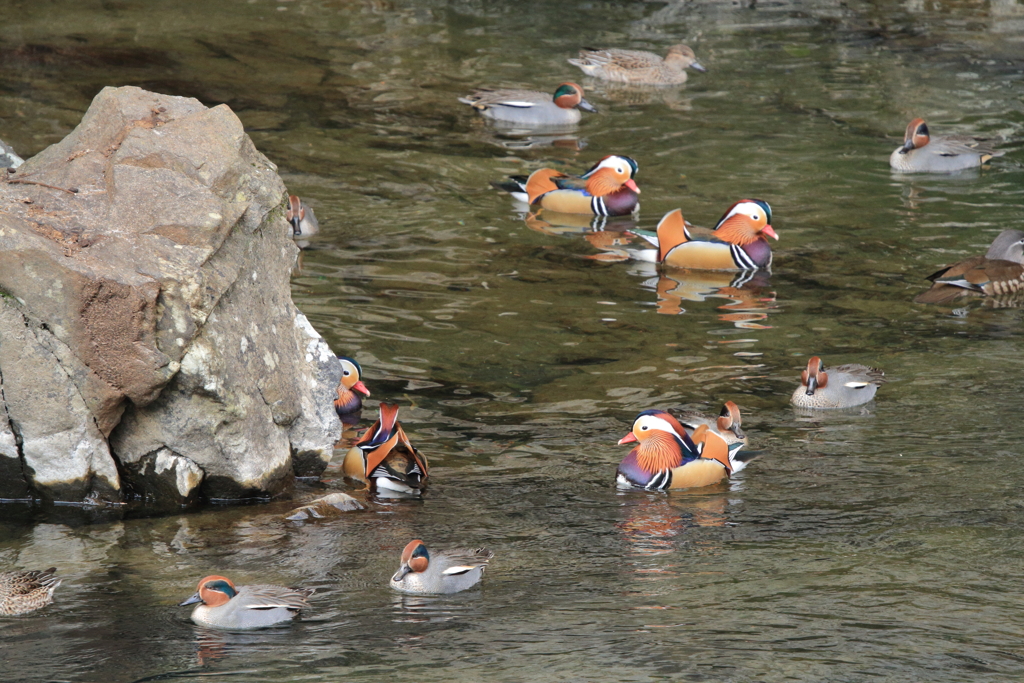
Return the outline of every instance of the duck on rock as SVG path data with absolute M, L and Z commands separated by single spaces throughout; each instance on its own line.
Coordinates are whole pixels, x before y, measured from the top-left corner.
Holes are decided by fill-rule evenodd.
M 378 493 L 389 494 L 421 494 L 428 480 L 428 463 L 426 458 L 413 447 L 397 419 L 399 408 L 397 404 L 380 403 L 380 416 L 373 426 L 364 433 L 347 453 L 343 462 L 343 471 L 346 476 L 365 483 Z
M 638 197 L 640 190 L 633 179 L 638 170 L 638 163 L 628 156 L 614 155 L 605 157 L 580 176 L 571 176 L 549 168 L 543 168 L 533 172 L 529 177 L 513 176 L 510 181 L 492 184 L 497 188 L 510 193 L 516 199 L 534 207 L 567 214 L 586 214 L 600 216 L 616 216 L 629 215 L 638 209 Z
M 633 251 L 634 258 L 673 267 L 697 270 L 728 271 L 769 270 L 772 263 L 772 251 L 765 237 L 779 239 L 771 224 L 772 214 L 770 204 L 760 199 L 744 199 L 733 204 L 720 219 L 713 230 L 705 234 L 698 233 L 687 224 L 678 208 L 665 215 L 658 224 L 656 236 L 640 232 L 635 233 L 654 245 L 657 249 Z
M 468 96 L 459 98 L 459 101 L 472 107 L 483 116 L 499 123 L 524 127 L 554 127 L 573 126 L 581 120 L 580 110 L 596 113 L 597 109 L 585 99 L 583 89 L 575 83 L 567 82 L 559 85 L 552 96 L 538 91 L 515 89 L 478 89 Z

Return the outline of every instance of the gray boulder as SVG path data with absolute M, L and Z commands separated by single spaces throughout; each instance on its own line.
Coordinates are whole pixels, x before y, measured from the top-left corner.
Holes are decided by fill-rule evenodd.
M 236 116 L 224 105 L 208 108 L 193 99 L 159 95 L 132 87 L 103 89 L 71 135 L 25 162 L 0 188 L 0 475 L 22 472 L 0 486 L 0 497 L 22 497 L 26 491 L 57 501 L 124 501 L 136 495 L 159 503 L 272 496 L 297 476 L 315 476 L 325 468 L 342 428 L 330 404 L 342 371 L 332 352 L 290 300 L 289 275 L 297 254 L 283 214 L 286 192 L 273 164 L 257 151 Z

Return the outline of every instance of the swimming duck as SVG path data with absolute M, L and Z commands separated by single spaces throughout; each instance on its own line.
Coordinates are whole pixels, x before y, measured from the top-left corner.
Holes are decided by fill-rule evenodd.
M 483 548 L 474 550 L 462 549 L 428 552 L 427 548 L 421 540 L 412 540 L 403 550 L 400 567 L 390 580 L 391 587 L 401 592 L 413 594 L 448 594 L 463 591 L 477 584 L 481 579 L 488 562 L 493 556 L 493 552 Z
M 664 59 L 653 52 L 621 49 L 599 49 L 585 48 L 580 50 L 578 59 L 568 59 L 569 63 L 578 67 L 587 75 L 615 82 L 642 85 L 678 85 L 686 82 L 688 76 L 686 69 L 691 68 L 699 72 L 708 71 L 697 60 L 692 49 L 686 45 L 680 44 L 671 47 Z
M 314 591 L 310 589 L 296 589 L 273 585 L 253 585 L 236 587 L 230 580 L 222 576 L 212 575 L 200 580 L 196 593 L 178 606 L 183 606 L 198 603 L 191 615 L 192 621 L 199 625 L 227 629 L 254 629 L 268 627 L 287 622 L 296 617 L 300 610 L 309 606 L 306 600 Z
M 516 200 L 551 211 L 568 214 L 584 214 L 602 216 L 618 216 L 632 214 L 638 207 L 638 195 L 640 191 L 633 179 L 638 169 L 638 163 L 630 157 L 619 155 L 612 155 L 603 158 L 580 176 L 571 176 L 549 168 L 543 168 L 533 172 L 529 177 L 515 176 L 510 178 L 510 182 L 492 183 L 496 188 L 509 192 Z
M 347 357 L 337 356 L 343 367 L 342 377 L 337 388 L 337 397 L 334 401 L 334 406 L 339 416 L 350 414 L 360 411 L 362 407 L 362 398 L 359 393 L 369 397 L 370 392 L 361 380 L 361 367 L 355 359 Z
M 994 297 L 1012 295 L 1024 289 L 1024 232 L 1017 230 L 1004 230 L 995 239 L 984 256 L 975 256 L 946 267 L 926 277 L 933 282 L 932 288 L 913 299 L 917 303 L 946 303 L 965 295 L 984 295 Z
M 893 170 L 904 172 L 919 172 L 948 173 L 979 167 L 995 156 L 1001 156 L 1002 152 L 996 152 L 982 140 L 963 135 L 931 136 L 927 125 L 923 119 L 916 118 L 909 123 L 906 130 L 904 144 L 893 152 L 890 157 L 890 165 Z
M 730 454 L 732 473 L 740 471 L 745 467 L 746 462 L 732 460 L 733 454 L 748 446 L 748 440 L 741 428 L 741 415 L 738 406 L 732 401 L 726 401 L 718 416 L 713 417 L 696 411 L 688 411 L 675 414 L 677 419 L 691 437 L 696 428 L 703 424 L 726 441 Z
M 728 446 L 723 438 L 713 432 L 703 423 L 694 430 L 692 439 L 675 417 L 663 410 L 653 409 L 642 412 L 635 418 L 631 432 L 619 440 L 618 444 L 638 443 L 618 466 L 616 482 L 619 487 L 658 490 L 693 488 L 712 485 L 728 478 L 732 471 Z
M 294 238 L 307 237 L 315 235 L 319 232 L 319 225 L 312 208 L 300 200 L 299 196 L 293 195 L 289 195 L 289 207 L 286 212 L 286 218 L 292 226 L 292 234 Z
M 583 89 L 575 83 L 567 82 L 559 85 L 552 96 L 538 91 L 515 89 L 480 89 L 473 92 L 470 96 L 459 98 L 460 102 L 470 105 L 483 116 L 502 123 L 529 127 L 562 126 L 575 125 L 581 118 L 580 110 L 596 113 L 597 109 L 584 98 Z
M 809 359 L 807 367 L 801 374 L 801 384 L 794 392 L 791 398 L 791 403 L 799 407 L 817 409 L 837 409 L 857 406 L 871 401 L 874 397 L 878 387 L 883 381 L 884 371 L 859 364 L 849 364 L 833 367 L 826 373 L 819 357 L 815 356 Z
M 770 204 L 760 199 L 746 199 L 735 203 L 728 209 L 712 231 L 705 236 L 695 232 L 687 225 L 679 209 L 668 212 L 658 224 L 656 237 L 637 231 L 636 233 L 655 246 L 657 250 L 644 250 L 633 252 L 635 258 L 674 267 L 701 270 L 735 271 L 771 269 L 772 253 L 765 236 L 778 240 L 778 236 L 770 224 L 772 216 Z
M 54 591 L 61 584 L 61 580 L 55 576 L 56 568 L 52 567 L 45 570 L 13 571 L 0 573 L 0 616 L 9 616 L 18 615 L 33 611 L 51 603 Z
M 397 404 L 380 403 L 380 416 L 373 426 L 364 433 L 347 453 L 343 462 L 343 471 L 346 476 L 368 483 L 378 492 L 387 491 L 409 494 L 420 494 L 425 487 L 428 476 L 428 464 L 426 458 L 412 446 L 397 419 L 399 408 Z

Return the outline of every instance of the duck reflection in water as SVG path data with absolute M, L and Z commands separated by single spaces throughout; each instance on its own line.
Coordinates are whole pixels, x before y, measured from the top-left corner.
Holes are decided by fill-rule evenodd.
M 610 217 L 556 212 L 542 209 L 525 213 L 523 219 L 529 229 L 549 235 L 583 234 L 586 239 L 600 249 L 616 249 L 623 245 L 628 244 L 632 238 L 626 232 L 637 228 L 636 220 L 631 216 Z M 596 260 L 602 260 L 595 257 L 587 257 Z M 609 246 L 602 246 L 606 242 Z
M 668 496 L 636 492 L 624 492 L 619 494 L 633 499 L 620 508 L 627 516 L 615 525 L 628 545 L 631 556 L 646 557 L 670 553 L 677 550 L 681 536 L 689 529 L 697 527 L 722 527 L 727 523 L 726 511 L 728 500 L 726 493 L 731 486 L 726 480 L 716 486 L 703 488 L 699 493 L 695 491 L 677 491 Z M 639 565 L 634 568 L 635 572 L 658 573 L 664 570 Z
M 776 293 L 766 289 L 769 284 L 769 274 L 764 271 L 743 271 L 736 273 L 709 271 L 678 271 L 674 270 L 647 280 L 641 286 L 656 290 L 658 299 L 657 312 L 668 315 L 679 315 L 686 312 L 683 301 L 702 302 L 710 298 L 726 299 L 731 302 L 717 307 L 722 312 L 718 317 L 722 322 L 728 322 L 741 329 L 767 329 L 772 326 L 761 323 L 767 319 L 770 311 L 777 308 Z

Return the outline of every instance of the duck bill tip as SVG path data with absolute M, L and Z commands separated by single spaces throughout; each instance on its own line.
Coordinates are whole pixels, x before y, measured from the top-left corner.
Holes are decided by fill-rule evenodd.
M 697 62 L 693 62 L 690 66 L 690 68 L 698 72 L 705 73 L 709 70 L 701 64 Z
M 362 381 L 357 381 L 352 387 L 352 389 L 361 393 L 368 397 L 372 394 L 370 392 L 367 388 Z
M 762 232 L 762 233 L 771 237 L 777 241 L 780 238 L 771 225 L 766 225 Z
M 179 604 L 178 606 L 185 606 L 197 603 L 202 602 L 202 598 L 200 596 L 198 592 L 192 596 Z
M 581 99 L 579 104 L 576 106 L 579 108 L 592 113 L 598 113 L 598 109 L 590 103 L 585 99 Z
M 631 432 L 624 436 L 618 441 L 618 445 L 622 445 L 630 443 L 637 442 L 638 440 L 634 434 Z
M 628 188 L 637 194 L 639 194 L 641 191 L 633 179 L 629 179 L 623 184 Z

